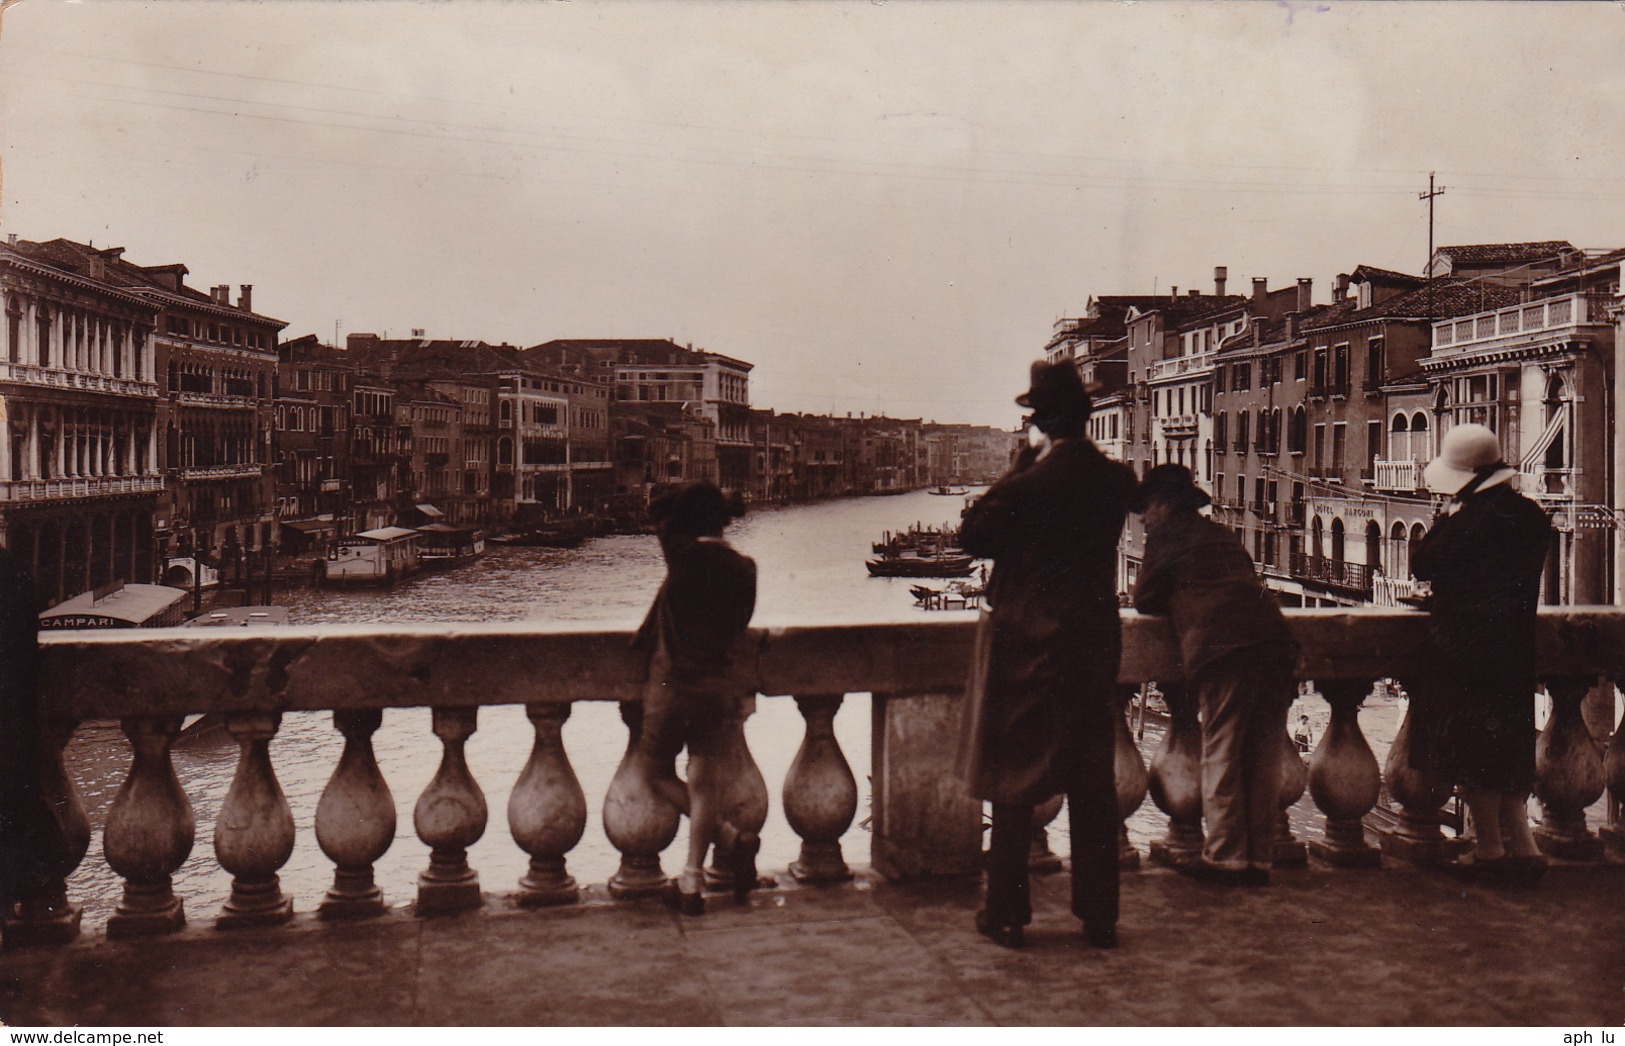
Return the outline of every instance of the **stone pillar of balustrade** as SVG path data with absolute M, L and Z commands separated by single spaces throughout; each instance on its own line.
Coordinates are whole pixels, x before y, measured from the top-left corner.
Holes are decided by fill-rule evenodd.
M 281 713 L 253 712 L 225 714 L 226 729 L 240 746 L 238 765 L 216 821 L 215 848 L 220 865 L 233 874 L 232 892 L 216 921 L 221 929 L 284 924 L 292 919 L 292 901 L 281 892 L 278 871 L 292 854 L 296 834 L 291 811 L 278 782 L 269 755 L 269 745 L 280 727 Z
M 1154 804 L 1169 817 L 1169 825 L 1164 839 L 1152 841 L 1149 850 L 1150 860 L 1160 865 L 1177 868 L 1188 865 L 1199 859 L 1203 846 L 1201 761 L 1202 741 L 1196 697 L 1182 684 L 1170 684 L 1162 691 L 1170 717 L 1162 744 L 1152 760 L 1149 772 L 1149 791 Z
M 981 867 L 982 837 L 982 802 L 971 797 L 955 766 L 962 700 L 961 693 L 910 695 L 877 692 L 873 694 L 871 747 L 872 767 L 872 865 L 888 879 L 977 873 Z
M 114 799 L 103 831 L 104 851 L 108 865 L 125 880 L 122 899 L 107 924 L 107 936 L 113 939 L 173 933 L 185 925 L 184 904 L 172 891 L 172 877 L 189 856 L 194 842 L 195 822 L 192 808 L 173 768 L 170 752 L 183 723 L 180 717 L 132 717 L 120 721 L 134 755 L 129 774 Z
M 36 792 L 24 797 L 32 809 L 16 812 L 24 823 L 33 826 L 23 841 L 29 851 L 27 866 L 13 870 L 17 894 L 15 910 L 5 912 L 0 934 L 5 949 L 69 943 L 78 937 L 83 910 L 67 898 L 66 882 L 88 851 L 91 832 L 86 814 L 63 763 L 63 752 L 78 723 L 72 719 L 48 716 L 42 725 Z
M 798 695 L 794 698 L 805 723 L 804 737 L 786 775 L 781 796 L 786 820 L 802 841 L 799 858 L 788 869 L 795 880 L 804 883 L 832 883 L 850 880 L 853 876 L 844 860 L 840 839 L 853 823 L 859 801 L 856 780 L 834 733 L 834 719 L 845 698 L 842 694 Z
M 1308 860 L 1308 848 L 1292 831 L 1287 811 L 1303 796 L 1308 780 L 1308 769 L 1302 756 L 1288 733 L 1284 714 L 1278 725 L 1279 738 L 1277 745 L 1281 761 L 1279 808 L 1273 863 L 1275 867 L 1306 867 Z
M 1599 832 L 1609 856 L 1617 860 L 1625 860 L 1625 719 L 1612 727 L 1612 736 L 1604 755 L 1604 775 L 1609 798 L 1607 823 Z M 1606 720 L 1612 720 L 1614 694 L 1610 688 Z M 1617 686 L 1619 681 L 1613 680 L 1610 685 Z
M 656 896 L 665 888 L 667 878 L 661 867 L 660 854 L 676 837 L 682 813 L 654 792 L 633 764 L 634 752 L 642 731 L 643 710 L 640 704 L 624 701 L 620 706 L 621 716 L 629 731 L 627 748 L 606 792 L 602 810 L 602 821 L 608 839 L 622 855 L 619 867 L 607 884 L 610 895 L 616 899 Z
M 1061 871 L 1064 867 L 1061 858 L 1055 854 L 1049 844 L 1048 827 L 1058 817 L 1066 797 L 1062 794 L 1054 796 L 1034 808 L 1033 835 L 1029 853 L 1028 868 L 1031 873 L 1049 874 Z
M 1606 784 L 1603 755 L 1583 720 L 1581 705 L 1596 679 L 1592 678 L 1559 678 L 1546 681 L 1551 698 L 1551 713 L 1536 742 L 1536 781 L 1534 791 L 1543 813 L 1535 829 L 1536 842 L 1544 853 L 1569 860 L 1596 861 L 1603 857 L 1603 842 L 1587 827 L 1585 809 L 1603 796 Z
M 1137 870 L 1140 866 L 1140 854 L 1130 841 L 1126 829 L 1126 821 L 1143 804 L 1148 788 L 1148 772 L 1127 722 L 1126 711 L 1128 695 L 1133 691 L 1129 688 L 1119 688 L 1114 702 L 1114 778 L 1120 823 L 1119 828 L 1119 864 L 1123 870 Z
M 572 713 L 572 706 L 564 703 L 538 703 L 527 706 L 527 715 L 535 731 L 531 754 L 509 797 L 508 820 L 515 843 L 530 856 L 528 872 L 519 880 L 519 904 L 529 907 L 574 904 L 580 896 L 577 881 L 566 872 L 566 855 L 578 844 L 584 833 L 587 817 L 586 799 L 562 743 L 562 727 Z
M 1381 867 L 1381 851 L 1365 842 L 1363 818 L 1375 805 L 1381 793 L 1381 770 L 1358 724 L 1358 710 L 1369 688 L 1362 682 L 1343 680 L 1324 680 L 1318 687 L 1331 708 L 1330 722 L 1310 756 L 1308 776 L 1309 792 L 1324 817 L 1323 838 L 1309 842 L 1313 856 L 1333 866 L 1349 868 Z
M 484 835 L 488 814 L 485 796 L 469 770 L 465 752 L 466 740 L 477 730 L 477 708 L 433 708 L 433 731 L 442 741 L 442 758 L 436 773 L 417 800 L 414 810 L 414 825 L 420 839 L 431 848 L 430 865 L 418 876 L 417 909 L 418 915 L 435 915 L 477 908 L 483 903 L 478 875 L 467 863 L 467 848 Z
M 1387 802 L 1380 801 L 1367 817 L 1367 824 L 1378 833 L 1382 853 L 1417 864 L 1432 865 L 1450 862 L 1471 845 L 1463 838 L 1445 838 L 1440 827 L 1440 811 L 1452 792 L 1452 786 L 1431 773 L 1413 769 L 1409 765 L 1412 710 L 1408 709 L 1384 762 L 1384 795 Z
M 315 817 L 315 832 L 320 847 L 335 865 L 334 882 L 319 905 L 318 914 L 322 919 L 356 919 L 381 915 L 387 909 L 382 892 L 374 880 L 374 863 L 386 853 L 394 838 L 397 823 L 394 798 L 378 766 L 371 739 L 381 725 L 383 712 L 377 708 L 333 712 L 334 724 L 346 740 L 339 763 L 319 799 Z
M 715 779 L 722 789 L 717 816 L 719 823 L 739 832 L 760 833 L 766 822 L 769 806 L 769 796 L 765 781 L 749 749 L 743 723 L 755 711 L 755 694 L 746 699 L 739 715 L 731 716 L 725 722 L 721 736 L 721 750 L 714 759 Z M 706 887 L 711 890 L 731 891 L 735 883 L 731 867 L 733 838 L 729 835 L 715 841 L 712 850 L 712 863 L 705 871 Z

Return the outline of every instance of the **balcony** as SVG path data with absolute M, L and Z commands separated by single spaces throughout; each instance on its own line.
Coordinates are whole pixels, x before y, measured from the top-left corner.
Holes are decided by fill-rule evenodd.
M 177 470 L 182 480 L 187 482 L 259 478 L 263 471 L 263 466 L 256 463 L 240 463 L 227 465 L 183 467 Z
M 1374 476 L 1372 482 L 1373 489 L 1381 492 L 1412 493 L 1424 489 L 1424 484 L 1421 473 L 1422 463 L 1410 460 L 1379 460 L 1374 461 Z
M 1217 354 L 1213 349 L 1199 354 L 1182 356 L 1152 363 L 1148 378 L 1153 381 L 1211 369 Z
M 1277 512 L 1277 503 L 1272 501 L 1255 499 L 1249 503 L 1250 510 L 1262 520 L 1273 520 Z
M 1402 601 L 1415 596 L 1417 585 L 1412 579 L 1389 577 L 1380 573 L 1375 573 L 1372 578 L 1372 602 L 1375 606 L 1389 608 L 1406 606 Z
M 56 790 L 50 878 L 30 886 L 3 931 L 10 953 L 1 960 L 7 1023 L 153 1023 L 341 1023 L 381 1011 L 388 1022 L 461 1020 L 484 1024 L 689 1011 L 672 978 L 734 990 L 750 978 L 691 976 L 724 960 L 820 969 L 803 989 L 738 993 L 765 1014 L 839 982 L 855 1004 L 895 1014 L 896 997 L 881 991 L 901 975 L 939 1018 L 970 990 L 998 996 L 1006 1020 L 1110 1014 L 1130 1025 L 1166 1011 L 1185 1021 L 1257 1022 L 1259 995 L 1231 989 L 1249 975 L 1274 985 L 1272 955 L 1290 972 L 1314 961 L 1335 970 L 1401 970 L 1377 993 L 1366 978 L 1335 977 L 1270 1012 L 1285 1022 L 1458 1014 L 1464 991 L 1504 995 L 1503 980 L 1429 978 L 1437 949 L 1399 947 L 1423 894 L 1459 936 L 1460 961 L 1513 975 L 1520 987 L 1505 1003 L 1525 1021 L 1576 1020 L 1619 990 L 1604 958 L 1625 928 L 1602 864 L 1605 846 L 1625 842 L 1625 825 L 1594 812 L 1605 790 L 1601 750 L 1586 727 L 1591 682 L 1625 662 L 1625 610 L 1574 608 L 1541 612 L 1538 669 L 1554 700 L 1542 741 L 1540 846 L 1565 861 L 1532 898 L 1449 884 L 1414 869 L 1450 860 L 1460 845 L 1439 831 L 1437 794 L 1394 772 L 1381 799 L 1382 769 L 1361 731 L 1360 707 L 1375 678 L 1415 676 L 1426 616 L 1412 611 L 1288 611 L 1288 618 L 1331 719 L 1305 772 L 1318 813 L 1288 829 L 1279 851 L 1312 868 L 1282 873 L 1293 887 L 1256 895 L 1261 919 L 1160 927 L 1155 920 L 1214 894 L 1167 873 L 1126 874 L 1124 916 L 1136 967 L 1107 1000 L 1068 1009 L 1077 992 L 1031 992 L 1031 966 L 979 942 L 968 928 L 982 843 L 982 806 L 950 789 L 951 744 L 973 632 L 969 622 L 757 630 L 740 680 L 765 695 L 792 695 L 805 730 L 773 804 L 737 723 L 728 737 L 745 810 L 782 809 L 803 850 L 782 878 L 797 883 L 743 910 L 718 905 L 698 926 L 635 904 L 585 903 L 566 862 L 587 826 L 587 807 L 560 730 L 576 701 L 619 701 L 629 722 L 638 720 L 639 670 L 626 632 L 557 632 L 529 624 L 62 633 L 44 637 L 44 776 Z M 242 753 L 212 833 L 220 862 L 236 880 L 222 910 L 185 912 L 171 880 L 201 834 L 170 757 L 183 715 L 218 711 Z M 370 746 L 385 710 L 426 708 L 444 758 L 416 802 L 425 867 L 411 908 L 374 890 L 371 867 L 393 843 L 394 802 Z M 533 749 L 506 802 L 508 835 L 530 866 L 517 888 L 501 895 L 469 865 L 467 848 L 486 831 L 487 804 L 462 755 L 484 707 L 522 705 L 534 729 Z M 1126 810 L 1196 774 L 1195 711 L 1177 687 L 1180 658 L 1167 622 L 1126 612 L 1121 682 L 1157 678 L 1171 699 L 1172 739 L 1149 770 L 1119 719 L 1119 800 Z M 603 829 L 622 858 L 608 893 L 628 903 L 664 886 L 661 859 L 677 817 L 618 775 L 603 801 Z M 60 756 L 77 720 L 117 720 L 137 751 L 97 846 Z M 321 798 L 303 797 L 297 819 L 272 770 L 283 712 L 331 710 L 345 749 Z M 871 693 L 872 865 L 893 887 L 860 870 L 863 890 L 836 887 L 853 873 L 839 842 L 858 811 L 859 784 L 831 727 L 836 711 L 851 693 Z M 64 883 L 87 853 L 125 898 L 104 929 L 111 942 L 71 948 L 82 927 Z M 277 876 L 310 821 L 335 878 L 325 898 L 284 896 Z M 1223 987 L 1195 1010 L 1139 992 L 1148 976 L 1175 977 L 1196 958 Z M 1067 932 L 1065 885 L 1036 878 L 1034 937 Z M 1176 864 L 1196 856 L 1190 804 L 1172 802 L 1166 837 L 1153 850 Z M 1090 953 L 1038 943 L 1032 954 L 1072 984 Z M 1412 985 L 1432 985 L 1448 1011 L 1413 1009 Z M 1537 924 L 1543 932 L 1510 953 L 1493 942 Z M 875 950 L 926 946 L 942 953 L 899 962 Z M 186 920 L 232 929 L 231 934 L 180 933 Z M 530 986 L 538 975 L 554 978 L 541 1011 Z M 245 976 L 244 954 L 256 965 L 253 990 L 228 990 Z M 1361 819 L 1381 811 L 1394 827 L 1368 830 Z M 1338 925 L 1368 930 L 1328 946 Z
M 34 364 L 0 361 L 0 381 L 51 388 L 69 389 L 156 400 L 160 392 L 155 381 L 63 370 L 56 367 L 42 367 Z
M 163 491 L 163 479 L 158 476 L 107 476 L 5 481 L 0 481 L 0 500 L 15 503 L 62 501 L 122 496 L 158 494 Z
M 1296 579 L 1358 595 L 1369 597 L 1372 589 L 1372 574 L 1370 566 L 1302 553 L 1291 553 L 1289 568 L 1291 575 Z
M 233 395 L 208 392 L 179 391 L 172 394 L 178 405 L 191 407 L 220 409 L 253 410 L 263 405 L 270 405 L 251 396 Z
M 1161 419 L 1162 432 L 1165 438 L 1172 439 L 1180 439 L 1193 438 L 1198 434 L 1199 417 L 1194 414 L 1184 414 L 1165 417 Z
M 1611 297 L 1606 295 L 1573 294 L 1438 322 L 1433 325 L 1433 353 L 1435 357 L 1455 354 L 1474 348 L 1487 348 L 1493 343 L 1508 339 L 1515 335 L 1555 331 L 1586 324 L 1608 324 L 1612 322 L 1607 312 L 1618 303 Z

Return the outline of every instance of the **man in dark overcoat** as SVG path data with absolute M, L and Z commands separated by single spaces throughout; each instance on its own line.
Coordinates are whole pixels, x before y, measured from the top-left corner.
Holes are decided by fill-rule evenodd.
M 1200 859 L 1180 870 L 1199 879 L 1230 885 L 1264 885 L 1269 882 L 1279 805 L 1286 714 L 1293 698 L 1297 648 L 1274 597 L 1258 576 L 1252 561 L 1232 530 L 1198 513 L 1210 500 L 1184 466 L 1167 462 L 1149 470 L 1134 501 L 1146 527 L 1145 555 L 1133 596 L 1137 611 L 1170 616 L 1178 640 L 1186 682 L 1197 698 L 1202 724 L 1201 781 L 1206 836 Z
M 0 915 L 6 911 L 27 892 L 45 889 L 54 875 L 67 865 L 67 844 L 42 794 L 44 759 L 39 689 L 38 618 L 32 581 L 17 560 L 5 549 L 0 547 Z
M 1115 946 L 1118 911 L 1118 816 L 1114 777 L 1115 686 L 1120 654 L 1120 619 L 1115 579 L 1117 544 L 1136 482 L 1130 469 L 1105 457 L 1085 435 L 1092 404 L 1073 364 L 1032 365 L 1030 389 L 1015 401 L 1030 410 L 1035 437 L 1009 470 L 967 512 L 960 532 L 964 550 L 994 560 L 974 672 L 968 696 L 960 763 L 974 795 L 993 804 L 985 907 L 977 916 L 977 930 L 1005 946 L 1018 946 L 1031 915 L 1027 864 L 1035 805 L 1065 793 L 1069 812 L 1073 911 L 1083 922 L 1087 939 L 1098 947 Z

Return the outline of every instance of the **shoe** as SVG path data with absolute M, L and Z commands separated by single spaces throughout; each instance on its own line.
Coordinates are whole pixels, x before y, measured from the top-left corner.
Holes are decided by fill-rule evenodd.
M 1248 887 L 1261 887 L 1268 886 L 1270 882 L 1270 874 L 1268 870 L 1249 866 L 1241 869 L 1229 869 L 1210 864 L 1202 860 L 1197 860 L 1176 869 L 1180 874 L 1198 881 L 1227 886 Z
M 1465 882 L 1485 884 L 1504 884 L 1513 882 L 1519 871 L 1517 859 L 1505 856 L 1494 858 L 1482 858 L 1475 856 L 1470 860 L 1459 861 L 1449 867 L 1450 872 L 1458 878 Z
M 1003 947 L 1012 949 L 1021 948 L 1024 943 L 1023 927 L 1016 925 L 995 924 L 986 911 L 982 910 L 975 914 L 975 927 L 978 932 Z
M 660 895 L 661 903 L 669 909 L 685 916 L 699 916 L 704 914 L 705 904 L 703 893 L 683 893 L 678 880 L 669 880 Z
M 730 855 L 730 869 L 733 879 L 733 893 L 736 903 L 745 903 L 751 891 L 756 888 L 757 882 L 756 858 L 761 846 L 759 835 L 755 832 L 741 831 L 736 836 Z
M 1545 856 L 1538 855 L 1510 855 L 1503 859 L 1508 865 L 1506 876 L 1515 885 L 1531 887 L 1536 885 L 1546 872 L 1549 864 Z
M 1084 929 L 1084 937 L 1091 946 L 1101 949 L 1115 949 L 1118 945 L 1118 939 L 1115 925 L 1103 927 L 1090 927 L 1086 925 Z

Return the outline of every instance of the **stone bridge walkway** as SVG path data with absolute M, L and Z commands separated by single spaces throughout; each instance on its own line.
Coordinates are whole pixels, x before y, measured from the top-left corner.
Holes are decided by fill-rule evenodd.
M 424 920 L 401 911 L 367 924 L 326 927 L 307 914 L 283 930 L 214 931 L 205 912 L 191 913 L 198 926 L 168 941 L 110 943 L 97 938 L 63 949 L 13 952 L 0 957 L 0 1018 L 10 1025 L 1012 1025 L 1530 1025 L 1618 1027 L 1625 1019 L 1625 868 L 1557 866 L 1534 891 L 1463 886 L 1443 875 L 1399 865 L 1380 871 L 1285 870 L 1268 890 L 1235 890 L 1195 884 L 1158 868 L 1124 876 L 1122 948 L 1106 953 L 1087 948 L 1066 910 L 1064 873 L 1037 880 L 1035 921 L 1023 952 L 1003 951 L 970 930 L 978 887 L 968 880 L 895 885 L 863 879 L 848 887 L 760 891 L 747 910 L 720 901 L 701 919 L 681 919 L 652 901 L 524 912 L 496 896 L 481 913 Z

